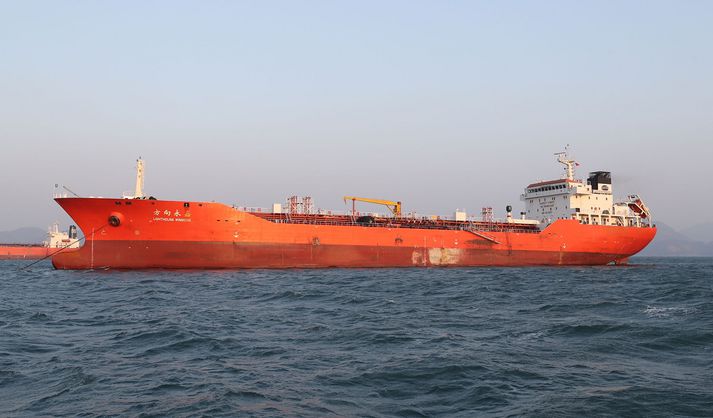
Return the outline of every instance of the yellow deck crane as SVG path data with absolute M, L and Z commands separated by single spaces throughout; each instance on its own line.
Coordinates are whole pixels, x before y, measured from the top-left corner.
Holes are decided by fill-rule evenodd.
M 348 200 L 352 200 L 352 216 L 356 213 L 355 205 L 356 201 L 377 204 L 386 206 L 392 213 L 394 216 L 399 217 L 401 216 L 401 202 L 377 199 L 366 198 L 350 196 L 344 196 L 344 200 L 345 204 Z

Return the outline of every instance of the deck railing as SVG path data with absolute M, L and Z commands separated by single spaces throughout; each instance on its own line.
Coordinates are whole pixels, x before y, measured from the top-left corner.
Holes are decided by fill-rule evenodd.
M 405 218 L 374 218 L 370 221 L 358 222 L 358 216 L 334 215 L 279 214 L 259 212 L 251 212 L 251 214 L 274 223 L 335 226 L 353 226 L 373 228 L 414 229 L 475 231 L 482 232 L 507 232 L 536 234 L 540 232 L 538 226 L 512 224 L 508 223 L 464 221 Z

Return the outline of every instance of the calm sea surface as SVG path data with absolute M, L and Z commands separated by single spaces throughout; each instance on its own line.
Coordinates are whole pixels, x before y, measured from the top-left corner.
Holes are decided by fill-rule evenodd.
M 518 268 L 242 271 L 54 271 L 47 261 L 18 272 L 28 262 L 0 261 L 0 416 L 156 416 L 546 416 L 713 416 L 713 258 L 639 258 L 636 266 L 584 268 Z

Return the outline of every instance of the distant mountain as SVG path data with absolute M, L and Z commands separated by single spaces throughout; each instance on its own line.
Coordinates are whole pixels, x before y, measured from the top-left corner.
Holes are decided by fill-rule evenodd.
M 681 230 L 681 233 L 685 235 L 689 238 L 693 240 L 698 241 L 709 243 L 713 243 L 713 223 L 707 223 L 705 224 L 701 224 Z
M 43 229 L 31 227 L 25 227 L 9 231 L 0 231 L 0 243 L 5 244 L 9 243 L 26 244 L 42 243 L 47 237 L 47 231 Z
M 657 234 L 654 240 L 638 255 L 647 256 L 713 256 L 713 242 L 703 242 L 692 239 L 687 235 L 677 231 L 664 223 L 657 222 Z

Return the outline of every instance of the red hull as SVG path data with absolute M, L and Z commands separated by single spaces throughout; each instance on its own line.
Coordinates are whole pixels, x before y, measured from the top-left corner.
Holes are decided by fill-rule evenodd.
M 59 248 L 51 248 L 38 245 L 0 245 L 0 260 L 5 259 L 40 259 L 53 254 L 59 250 Z
M 170 201 L 79 198 L 64 198 L 56 200 L 77 223 L 88 238 L 80 250 L 53 255 L 53 265 L 59 269 L 122 268 L 314 268 L 341 267 L 478 266 L 559 265 L 602 265 L 614 262 L 622 262 L 645 247 L 655 236 L 656 228 L 585 225 L 573 220 L 559 220 L 538 233 L 532 230 L 475 233 L 467 230 L 406 228 L 402 225 L 378 226 L 279 223 L 217 203 Z M 111 215 L 120 221 L 117 227 L 107 223 Z

